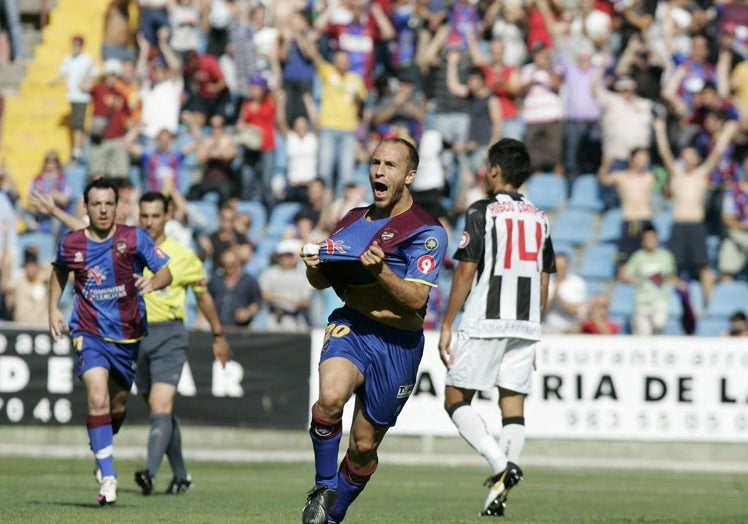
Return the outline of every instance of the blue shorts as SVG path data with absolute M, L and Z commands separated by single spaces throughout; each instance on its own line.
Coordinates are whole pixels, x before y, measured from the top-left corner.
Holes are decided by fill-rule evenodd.
M 129 391 L 133 383 L 140 342 L 120 343 L 109 341 L 85 332 L 77 332 L 72 335 L 72 343 L 75 350 L 74 359 L 74 368 L 76 377 L 80 378 L 87 370 L 98 367 L 106 368 L 120 386 Z
M 370 319 L 350 308 L 344 307 L 332 312 L 329 319 L 321 352 L 320 363 L 330 358 L 339 357 L 349 360 L 361 371 L 365 379 L 363 386 L 355 391 L 361 401 L 365 413 L 374 424 L 381 426 L 394 426 L 399 415 L 415 386 L 418 368 L 423 354 L 424 344 L 423 330 L 408 331 L 390 327 Z

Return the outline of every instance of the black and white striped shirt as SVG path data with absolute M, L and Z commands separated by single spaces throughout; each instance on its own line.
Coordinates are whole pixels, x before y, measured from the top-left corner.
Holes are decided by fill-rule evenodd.
M 481 200 L 472 204 L 466 213 L 465 227 L 459 247 L 454 256 L 456 260 L 474 262 L 478 264 L 470 293 L 465 303 L 459 329 L 476 338 L 510 337 L 536 340 L 540 340 L 541 302 L 541 273 L 555 273 L 555 259 L 547 216 L 519 193 L 500 192 L 494 197 Z

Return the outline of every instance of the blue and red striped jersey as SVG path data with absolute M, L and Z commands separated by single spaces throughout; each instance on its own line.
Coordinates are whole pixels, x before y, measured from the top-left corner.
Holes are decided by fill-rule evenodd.
M 447 235 L 440 223 L 415 203 L 410 209 L 394 217 L 369 221 L 365 218 L 370 207 L 354 208 L 340 221 L 335 230 L 325 242 L 320 243 L 320 267 L 339 297 L 343 299 L 347 286 L 366 286 L 375 283 L 373 275 L 360 264 L 360 257 L 369 247 L 375 239 L 385 253 L 385 263 L 397 276 L 406 280 L 422 282 L 433 287 L 437 287 L 439 271 L 447 248 Z
M 135 285 L 133 274 L 142 274 L 144 267 L 150 269 L 154 274 L 167 265 L 169 259 L 154 243 L 145 230 L 131 226 L 117 225 L 112 237 L 102 242 L 95 242 L 86 237 L 84 229 L 68 233 L 60 242 L 54 266 L 74 273 L 74 304 L 69 324 L 70 330 L 89 333 L 108 340 L 123 342 L 139 340 L 147 334 L 147 324 L 145 302 Z

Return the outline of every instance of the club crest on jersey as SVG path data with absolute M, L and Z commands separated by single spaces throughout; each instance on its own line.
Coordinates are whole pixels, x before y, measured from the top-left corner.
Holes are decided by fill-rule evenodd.
M 100 270 L 98 265 L 92 268 L 87 268 L 87 274 L 88 278 L 93 280 L 97 285 L 101 285 L 103 281 L 107 279 L 106 275 Z
M 414 385 L 413 384 L 410 384 L 406 385 L 401 385 L 398 390 L 397 397 L 398 398 L 405 398 L 409 397 L 413 390 Z
M 458 248 L 462 249 L 463 248 L 467 247 L 470 241 L 470 237 L 467 231 L 463 231 Z
M 154 251 L 157 257 L 161 259 L 164 259 L 166 256 L 162 250 L 158 247 L 155 247 Z
M 431 251 L 438 249 L 439 243 L 436 237 L 428 237 L 424 242 L 424 246 L 426 250 Z
M 436 262 L 433 256 L 427 255 L 423 255 L 418 259 L 417 264 L 418 269 L 424 274 L 429 274 L 434 270 L 436 266 Z
M 327 239 L 322 246 L 328 255 L 332 255 L 336 253 L 341 254 L 346 254 L 351 247 L 345 244 L 344 240 L 337 240 Z
M 74 262 L 78 263 L 83 262 L 83 256 L 82 252 L 79 251 L 75 253 L 74 258 Z
M 119 256 L 123 256 L 126 255 L 127 251 L 128 248 L 127 243 L 125 240 L 121 240 L 116 243 L 115 249 Z
M 380 240 L 382 243 L 386 243 L 392 241 L 396 235 L 396 231 L 388 228 L 388 229 L 383 230 L 380 235 Z

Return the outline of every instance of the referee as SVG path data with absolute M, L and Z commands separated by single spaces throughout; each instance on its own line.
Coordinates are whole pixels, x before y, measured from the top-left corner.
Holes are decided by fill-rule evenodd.
M 146 295 L 146 307 L 149 324 L 149 334 L 141 343 L 135 378 L 137 389 L 149 406 L 150 422 L 146 468 L 135 472 L 135 481 L 141 487 L 143 495 L 153 494 L 156 475 L 163 456 L 167 455 L 174 475 L 166 494 L 180 494 L 190 488 L 191 478 L 186 472 L 182 452 L 179 425 L 173 414 L 173 406 L 181 373 L 187 358 L 187 332 L 184 325 L 187 288 L 191 287 L 195 295 L 198 307 L 212 328 L 213 334 L 212 350 L 215 359 L 225 365 L 232 356 L 231 350 L 223 334 L 221 325 L 212 297 L 207 291 L 207 277 L 203 264 L 192 250 L 165 236 L 165 228 L 169 211 L 169 199 L 160 192 L 148 192 L 141 197 L 139 203 L 139 225 L 148 232 L 158 247 L 170 257 L 169 267 L 173 275 L 172 284 L 159 292 Z

